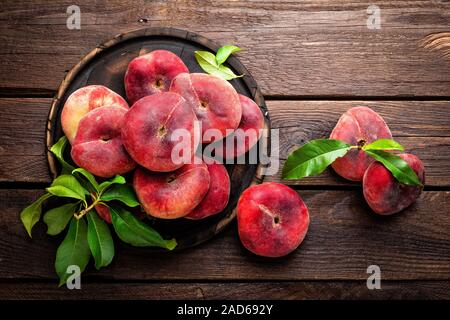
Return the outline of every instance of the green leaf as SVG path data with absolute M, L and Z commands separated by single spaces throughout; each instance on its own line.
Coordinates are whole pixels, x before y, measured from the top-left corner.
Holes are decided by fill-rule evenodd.
M 387 152 L 379 150 L 366 150 L 365 152 L 383 164 L 392 174 L 399 182 L 407 185 L 418 186 L 423 186 L 413 169 L 400 157 L 394 154 Z
M 102 182 L 99 186 L 99 193 L 101 193 L 110 186 L 114 184 L 125 184 L 126 182 L 125 178 L 123 176 L 117 175 L 115 177 L 109 180 Z
M 217 65 L 215 57 L 212 53 L 205 51 L 195 51 L 195 56 L 198 63 L 203 70 L 207 73 L 221 78 L 226 80 L 230 80 L 241 76 L 236 76 L 232 70 L 222 65 Z
M 32 236 L 31 232 L 33 227 L 39 220 L 41 215 L 43 202 L 52 196 L 51 194 L 47 193 L 40 197 L 34 202 L 22 210 L 21 215 L 20 213 L 21 220 L 30 237 L 32 237 Z
M 135 207 L 140 205 L 140 204 L 135 194 L 133 187 L 129 185 L 123 184 L 125 185 L 116 185 L 112 187 L 103 193 L 100 198 L 100 201 L 110 201 L 115 200 L 120 201 L 129 207 Z
M 43 220 L 47 225 L 48 229 L 46 234 L 52 235 L 56 235 L 64 230 L 76 211 L 79 203 L 69 203 L 53 209 L 49 210 L 44 216 Z
M 217 64 L 220 65 L 224 63 L 228 58 L 231 54 L 242 50 L 238 47 L 233 45 L 224 45 L 226 46 L 222 46 L 217 52 L 215 59 Z
M 72 218 L 68 232 L 65 238 L 57 250 L 55 264 L 55 268 L 60 280 L 59 286 L 63 285 L 67 280 L 67 278 L 71 275 L 67 273 L 67 268 L 72 265 L 77 265 L 82 273 L 89 262 L 91 253 L 89 247 L 87 239 L 87 227 L 84 219 Z
M 404 147 L 395 141 L 391 139 L 380 139 L 368 144 L 363 146 L 361 150 L 399 150 L 403 151 Z
M 85 196 L 89 194 L 89 193 L 77 180 L 74 176 L 70 175 L 61 175 L 54 180 L 50 187 L 46 189 L 48 192 L 56 196 L 63 197 L 68 197 L 77 199 L 85 201 Z
M 94 189 L 93 191 L 97 191 L 97 193 L 99 189 L 99 185 L 97 182 L 95 178 L 91 173 L 86 170 L 82 168 L 78 168 L 74 170 L 73 169 L 72 174 L 77 173 L 79 173 L 85 177 L 86 179 Z
M 282 176 L 283 179 L 299 179 L 310 176 L 316 175 L 321 173 L 338 158 L 344 156 L 352 146 L 338 140 L 326 139 L 319 139 L 317 140 L 313 140 L 297 149 L 289 155 L 283 167 Z
M 168 240 L 164 240 L 159 233 L 146 224 L 139 220 L 131 213 L 119 207 L 114 206 L 110 206 L 113 226 L 119 238 L 123 241 L 134 246 L 144 247 L 149 246 L 153 246 L 165 248 L 169 250 L 173 250 L 177 244 L 175 239 Z
M 58 141 L 58 142 L 53 145 L 50 150 L 56 157 L 60 163 L 62 167 L 62 174 L 66 174 L 71 173 L 74 168 L 74 167 L 65 161 L 63 157 L 64 150 L 68 143 L 67 137 L 66 136 L 62 136 Z
M 243 75 L 237 75 L 229 68 L 223 65 L 220 65 L 218 71 L 220 74 L 215 73 L 214 75 L 221 77 L 226 80 L 230 80 L 243 77 Z
M 88 226 L 88 233 L 87 237 L 89 246 L 93 257 L 95 261 L 95 267 L 99 269 L 108 265 L 111 263 L 114 256 L 114 243 L 109 229 L 106 223 L 100 218 L 96 212 L 91 212 L 87 214 Z

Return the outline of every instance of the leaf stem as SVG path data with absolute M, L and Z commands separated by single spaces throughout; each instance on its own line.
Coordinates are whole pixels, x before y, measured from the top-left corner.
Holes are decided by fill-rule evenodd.
M 91 197 L 93 201 L 91 204 L 84 209 L 79 212 L 74 214 L 74 217 L 78 220 L 80 219 L 95 207 L 100 201 L 100 197 L 97 197 L 96 194 L 92 193 L 91 192 Z

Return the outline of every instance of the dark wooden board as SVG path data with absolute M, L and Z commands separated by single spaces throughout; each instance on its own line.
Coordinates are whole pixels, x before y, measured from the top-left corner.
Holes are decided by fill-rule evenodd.
M 404 97 L 425 96 L 450 96 L 450 60 L 443 57 L 442 51 L 426 49 L 420 44 L 429 35 L 449 31 L 450 5 L 447 1 L 408 1 L 384 0 L 375 2 L 381 9 L 381 30 L 369 30 L 366 25 L 369 15 L 365 12 L 370 4 L 366 1 L 265 1 L 249 2 L 244 0 L 215 2 L 209 1 L 147 1 L 118 0 L 84 1 L 80 4 L 82 19 L 80 30 L 69 30 L 66 26 L 68 1 L 50 3 L 45 0 L 21 1 L 7 0 L 2 2 L 2 11 L 0 15 L 0 61 L 0 87 L 5 94 L 10 87 L 22 93 L 55 91 L 65 72 L 78 62 L 81 57 L 99 44 L 115 35 L 145 26 L 154 27 L 166 26 L 190 30 L 220 42 L 235 44 L 245 49 L 238 55 L 260 85 L 265 96 L 400 96 Z
M 396 140 L 405 145 L 408 150 L 418 155 L 425 163 L 428 187 L 450 187 L 450 181 L 450 111 L 450 101 L 310 101 L 267 101 L 272 127 L 280 130 L 280 155 L 282 164 L 289 151 L 309 140 L 328 136 L 341 114 L 351 106 L 366 105 L 371 107 L 382 115 L 389 125 Z M 2 137 L 0 141 L 0 182 L 21 182 L 50 183 L 50 178 L 46 162 L 45 147 L 45 134 L 44 127 L 52 99 L 10 98 L 1 98 L 0 103 L 0 124 L 0 133 Z M 343 186 L 356 185 L 339 177 L 329 169 L 321 175 L 298 181 L 284 181 L 290 185 L 315 186 Z M 273 176 L 266 176 L 266 181 L 280 181 L 280 174 Z
M 169 50 L 181 58 L 191 73 L 204 72 L 196 61 L 194 52 L 198 50 L 217 51 L 220 46 L 212 41 L 197 34 L 183 30 L 168 28 L 143 28 L 118 35 L 98 46 L 81 59 L 79 63 L 70 70 L 62 82 L 52 103 L 49 113 L 47 125 L 46 144 L 48 150 L 47 154 L 51 176 L 54 178 L 60 174 L 60 165 L 50 149 L 64 134 L 61 125 L 61 113 L 67 99 L 75 90 L 88 85 L 104 85 L 120 95 L 126 99 L 124 79 L 128 64 L 137 57 L 155 50 Z M 175 238 L 178 243 L 175 250 L 183 249 L 197 245 L 212 238 L 225 228 L 236 216 L 236 206 L 242 191 L 251 185 L 260 183 L 263 179 L 264 166 L 259 163 L 244 163 L 246 164 L 226 165 L 230 180 L 230 196 L 226 208 L 220 213 L 201 220 L 177 219 L 172 220 L 152 219 L 151 224 L 157 230 L 167 239 Z M 235 73 L 244 76 L 230 81 L 237 92 L 253 99 L 260 108 L 264 117 L 266 133 L 261 138 L 267 146 L 270 138 L 270 122 L 266 104 L 262 95 L 255 81 L 246 69 L 236 57 L 230 57 L 226 63 Z M 65 159 L 70 159 L 69 151 Z
M 116 253 L 113 264 L 97 272 L 91 263 L 83 275 L 84 280 L 121 281 L 141 280 L 162 281 L 180 281 L 188 279 L 192 281 L 207 281 L 294 280 L 367 280 L 367 266 L 374 264 L 380 266 L 383 280 L 450 280 L 450 191 L 426 191 L 415 204 L 400 214 L 389 217 L 381 217 L 371 213 L 360 192 L 353 190 L 344 191 L 304 190 L 299 192 L 310 211 L 311 224 L 306 238 L 299 248 L 288 256 L 278 259 L 268 259 L 253 255 L 240 244 L 235 223 L 212 240 L 196 247 L 168 254 L 151 252 L 144 248 L 135 248 L 116 241 Z M 43 190 L 18 190 L 2 189 L 0 193 L 0 279 L 56 279 L 54 268 L 55 251 L 62 237 L 51 237 L 45 234 L 45 225 L 41 222 L 35 227 L 32 240 L 28 237 L 19 219 L 19 212 L 23 206 L 42 194 Z
M 125 285 L 120 283 L 95 283 L 90 282 L 81 284 L 81 290 L 70 290 L 63 288 L 58 288 L 56 282 L 0 283 L 0 300 L 33 299 L 75 299 L 79 300 L 108 299 L 140 300 L 203 299 L 225 300 L 232 299 L 248 300 L 261 299 L 273 300 L 284 299 L 290 300 L 295 299 L 377 299 L 450 299 L 450 283 L 446 281 L 382 281 L 381 290 L 368 290 L 365 281 L 302 281 L 300 282 L 263 282 L 251 283 L 245 282 L 195 283 L 153 283 L 129 282 Z

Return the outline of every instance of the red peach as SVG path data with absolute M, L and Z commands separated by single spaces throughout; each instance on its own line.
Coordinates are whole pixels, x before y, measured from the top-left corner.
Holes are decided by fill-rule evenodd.
M 109 208 L 106 206 L 102 204 L 98 204 L 95 206 L 95 210 L 101 219 L 102 219 L 109 224 L 112 224 L 112 220 Z
M 175 93 L 169 92 L 164 92 L 145 97 L 136 102 L 125 117 L 125 121 L 122 131 L 122 136 L 126 150 L 128 151 L 132 158 L 142 166 L 152 171 L 165 172 L 172 171 L 180 168 L 183 164 L 191 161 L 199 142 L 195 139 L 200 134 L 195 129 L 196 116 L 183 97 Z M 183 147 L 181 153 L 185 150 L 190 150 L 190 155 L 182 154 L 183 158 L 176 160 L 172 157 L 172 152 L 181 145 Z M 174 138 L 173 133 L 183 128 L 189 135 L 188 137 L 183 137 L 184 141 L 180 141 Z
M 303 240 L 307 232 L 309 224 L 309 213 L 307 208 L 298 193 L 286 186 L 278 183 L 265 183 L 252 186 L 243 192 L 238 202 L 237 211 L 237 216 L 239 236 L 243 245 L 250 251 L 258 255 L 268 257 L 280 257 L 288 254 L 297 248 Z
M 230 193 L 230 178 L 224 165 L 217 163 L 207 164 L 208 171 L 210 176 L 210 186 L 208 192 L 199 205 L 190 213 L 185 218 L 196 220 L 205 218 L 221 212 L 227 205 Z
M 156 50 L 146 54 L 145 54 L 134 59 L 129 63 L 125 76 L 125 87 L 127 98 L 130 104 L 133 104 L 143 97 L 160 92 L 168 91 L 172 81 L 178 74 L 188 72 L 189 70 L 178 56 L 171 52 L 166 50 Z
M 374 162 L 369 167 L 364 174 L 363 183 L 363 193 L 367 202 L 373 211 L 381 215 L 388 215 L 396 213 L 411 205 L 419 196 L 423 188 L 420 186 L 410 186 L 399 183 L 381 162 Z M 425 182 L 425 175 L 423 163 L 419 158 L 411 154 L 401 154 L 399 155 L 414 171 L 423 185 Z
M 241 156 L 250 150 L 258 141 L 262 134 L 262 130 L 264 127 L 264 117 L 258 105 L 251 99 L 243 95 L 239 94 L 239 97 L 242 109 L 242 116 L 241 121 L 235 133 L 231 134 L 223 140 L 217 142 L 214 146 L 215 156 L 221 157 L 225 159 L 230 159 Z M 234 139 L 233 143 L 234 149 L 229 152 L 227 148 L 227 143 L 230 143 L 229 139 Z
M 184 73 L 177 76 L 171 84 L 170 91 L 182 95 L 190 104 L 202 126 L 202 142 L 207 143 L 211 142 L 212 138 L 203 135 L 207 130 L 214 129 L 219 131 L 224 138 L 228 134 L 227 130 L 235 130 L 238 126 L 241 120 L 242 110 L 237 92 L 231 84 L 225 80 L 211 75 L 200 73 L 196 73 L 190 74 Z
M 125 108 L 109 107 L 101 107 L 88 112 L 80 121 L 76 135 L 72 145 L 71 155 L 74 162 L 79 166 L 100 177 L 109 177 L 131 171 L 135 167 L 135 163 L 126 151 L 123 145 L 121 135 L 121 129 L 123 125 L 124 117 L 127 112 Z
M 329 138 L 340 140 L 352 145 L 361 145 L 368 144 L 379 139 L 391 139 L 392 137 L 390 130 L 380 115 L 367 107 L 355 107 L 346 111 L 340 118 Z M 332 165 L 336 173 L 349 180 L 356 181 L 361 181 L 366 170 L 370 164 L 374 162 L 373 158 L 367 155 L 364 151 L 357 149 L 352 149 L 343 157 L 336 159 Z
M 82 87 L 71 94 L 66 101 L 61 116 L 61 120 L 62 128 L 70 143 L 72 143 L 75 137 L 79 123 L 83 116 L 92 110 L 101 107 L 120 107 L 128 110 L 129 107 L 126 101 L 119 95 L 106 87 L 99 85 L 89 85 L 91 86 Z
M 157 173 L 148 171 L 140 167 L 135 171 L 133 184 L 138 198 L 145 211 L 150 215 L 157 218 L 168 219 L 175 219 L 188 215 L 202 200 L 208 191 L 210 183 L 210 178 L 206 164 L 203 163 L 199 164 L 194 163 L 190 164 L 186 164 L 176 171 L 168 173 Z
M 98 204 L 95 206 L 95 210 L 100 217 L 102 219 L 106 222 L 110 224 L 112 224 L 112 220 L 110 210 L 108 206 L 102 204 Z M 144 220 L 147 216 L 147 214 L 140 210 L 140 207 L 136 207 L 134 208 L 130 208 L 126 210 L 128 210 L 135 215 L 135 217 L 139 219 L 140 220 Z

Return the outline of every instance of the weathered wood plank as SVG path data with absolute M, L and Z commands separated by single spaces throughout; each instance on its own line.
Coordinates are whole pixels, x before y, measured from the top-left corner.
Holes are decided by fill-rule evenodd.
M 346 191 L 299 191 L 310 211 L 311 223 L 306 239 L 294 253 L 282 259 L 268 259 L 255 256 L 244 249 L 240 243 L 234 223 L 224 232 L 211 241 L 197 247 L 178 252 L 153 252 L 149 249 L 129 247 L 116 239 L 116 256 L 111 266 L 97 272 L 91 264 L 84 275 L 84 279 L 172 281 L 189 279 L 193 281 L 212 280 L 220 281 L 227 280 L 243 281 L 254 280 L 367 280 L 367 266 L 374 264 L 380 266 L 383 280 L 450 280 L 450 191 L 428 191 L 411 207 L 400 214 L 389 217 L 381 217 L 371 213 L 360 193 L 354 190 Z M 39 223 L 33 233 L 33 239 L 29 238 L 19 219 L 19 211 L 43 192 L 39 190 L 8 190 L 2 189 L 0 196 L 0 279 L 55 279 L 54 260 L 56 249 L 62 237 L 53 238 L 45 235 L 45 224 Z
M 10 88 L 55 90 L 64 76 L 64 72 L 79 61 L 81 57 L 103 41 L 117 34 L 138 28 L 155 26 L 176 27 L 199 33 L 221 43 L 233 43 L 245 48 L 239 57 L 259 83 L 265 95 L 283 96 L 450 96 L 449 76 L 450 59 L 446 59 L 441 52 L 422 48 L 421 41 L 429 35 L 449 30 L 450 3 L 442 1 L 378 1 L 377 5 L 381 8 L 381 30 L 371 30 L 367 28 L 367 1 L 304 2 L 280 1 L 233 1 L 229 3 L 204 2 L 200 5 L 195 1 L 86 1 L 81 5 L 81 30 L 70 30 L 66 27 L 67 7 L 73 3 L 69 1 L 62 1 L 51 5 L 45 0 L 21 1 L 2 1 L 2 11 L 0 15 L 0 39 L 2 43 L 0 50 L 0 89 Z
M 450 101 L 382 101 L 378 102 L 364 101 L 267 101 L 273 128 L 280 128 L 280 151 L 281 165 L 289 152 L 309 140 L 328 136 L 342 113 L 350 107 L 360 105 L 368 105 L 381 114 L 389 125 L 395 138 L 410 151 L 418 155 L 425 163 L 428 186 L 450 186 L 450 118 L 448 114 L 450 107 Z M 2 138 L 0 142 L 0 182 L 50 182 L 45 151 L 45 126 L 51 99 L 26 99 L 4 98 L 0 100 L 0 134 Z M 299 181 L 285 181 L 293 185 L 349 185 L 350 183 L 339 177 L 330 170 L 317 177 L 313 177 Z M 267 177 L 267 181 L 280 181 L 280 173 Z
M 51 99 L 0 99 L 0 134 L 1 138 L 0 143 L 0 182 L 49 182 L 50 179 L 46 155 L 45 134 L 48 111 L 50 107 Z
M 229 282 L 225 283 L 95 283 L 82 283 L 82 290 L 69 290 L 62 288 L 58 288 L 56 283 L 36 282 L 17 283 L 13 282 L 0 283 L 0 300 L 33 299 L 70 299 L 85 300 L 110 299 L 155 300 L 162 299 L 167 300 L 176 299 L 215 300 L 242 299 L 246 300 L 263 299 L 275 300 L 282 299 L 290 300 L 295 299 L 417 299 L 450 299 L 450 283 L 446 281 L 390 281 L 382 282 L 382 290 L 368 290 L 365 281 L 304 281 L 300 282 L 274 282 L 252 283 Z

